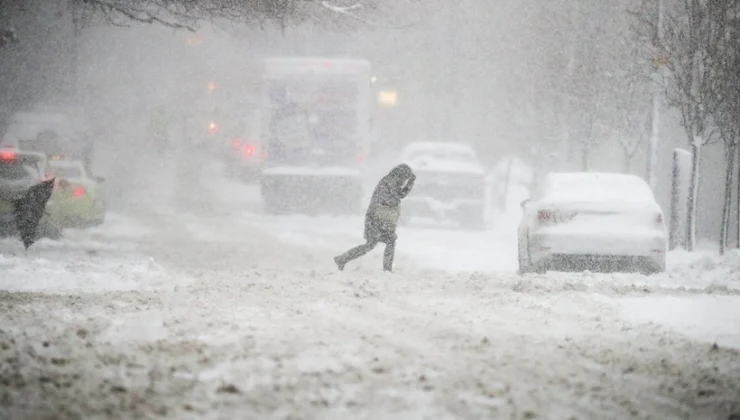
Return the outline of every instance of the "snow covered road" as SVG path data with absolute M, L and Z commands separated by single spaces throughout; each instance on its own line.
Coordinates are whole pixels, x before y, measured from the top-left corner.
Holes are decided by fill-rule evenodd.
M 739 419 L 740 410 L 740 268 L 740 253 L 721 261 L 703 259 L 678 264 L 663 276 L 575 274 L 516 276 L 511 231 L 501 227 L 482 233 L 410 227 L 400 233 L 397 273 L 382 273 L 379 249 L 341 273 L 335 271 L 330 258 L 360 240 L 362 223 L 358 217 L 333 219 L 265 216 L 231 205 L 174 214 L 165 209 L 112 216 L 102 228 L 72 233 L 61 243 L 42 241 L 27 254 L 15 240 L 0 240 L 0 418 L 115 418 L 370 419 L 536 418 Z

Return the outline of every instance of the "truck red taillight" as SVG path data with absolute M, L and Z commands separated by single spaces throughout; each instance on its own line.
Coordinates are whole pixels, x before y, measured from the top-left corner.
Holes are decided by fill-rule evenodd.
M 253 156 L 254 152 L 254 147 L 251 145 L 245 145 L 243 149 L 243 153 L 245 157 L 251 158 Z

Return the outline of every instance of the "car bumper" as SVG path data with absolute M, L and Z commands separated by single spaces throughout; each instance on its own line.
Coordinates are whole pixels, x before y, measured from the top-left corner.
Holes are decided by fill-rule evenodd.
M 665 266 L 665 254 L 667 250 L 667 236 L 659 232 L 647 231 L 639 231 L 627 233 L 601 233 L 597 232 L 585 233 L 542 232 L 531 234 L 529 238 L 529 251 L 530 263 L 535 267 L 553 267 L 574 265 L 578 268 L 588 265 L 597 264 L 615 265 L 620 267 L 639 266 L 647 266 L 655 270 L 663 270 Z

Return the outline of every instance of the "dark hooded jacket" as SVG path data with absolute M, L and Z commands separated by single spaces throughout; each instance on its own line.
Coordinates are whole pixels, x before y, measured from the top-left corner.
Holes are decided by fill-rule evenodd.
M 400 164 L 394 168 L 385 176 L 381 179 L 375 189 L 366 214 L 364 236 L 366 240 L 389 243 L 396 240 L 395 230 L 400 216 L 400 201 L 407 196 L 413 187 L 416 178 L 409 166 L 405 164 Z

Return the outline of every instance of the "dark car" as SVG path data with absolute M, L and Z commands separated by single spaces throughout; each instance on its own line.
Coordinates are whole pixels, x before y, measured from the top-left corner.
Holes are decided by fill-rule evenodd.
M 440 142 L 416 142 L 408 145 L 402 153 L 402 160 L 410 165 L 417 175 L 416 186 L 404 203 L 404 211 L 402 222 L 407 223 L 413 217 L 430 218 L 441 221 L 451 220 L 466 228 L 486 229 L 486 182 L 485 173 L 473 149 L 463 144 Z

